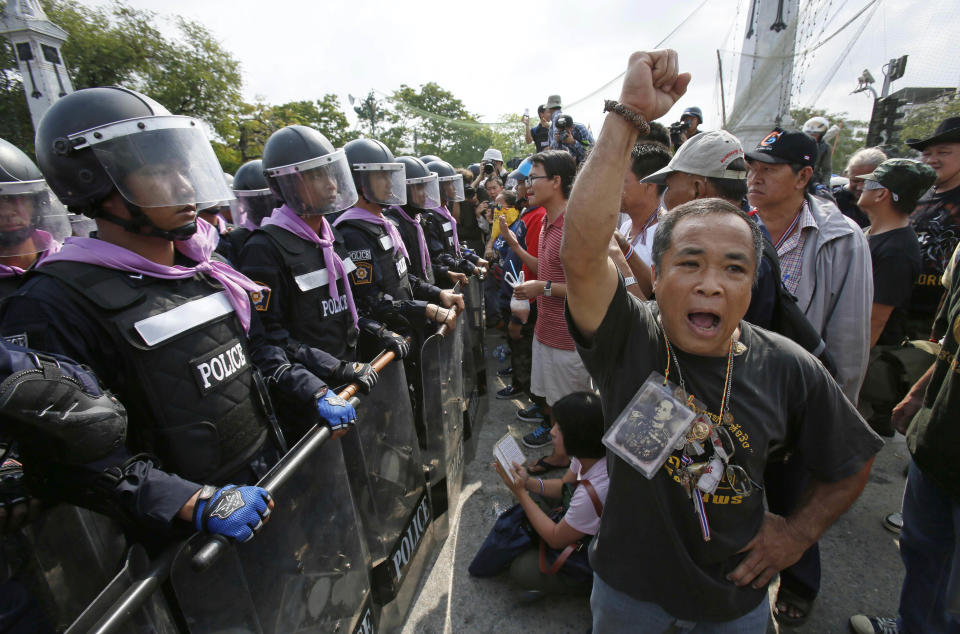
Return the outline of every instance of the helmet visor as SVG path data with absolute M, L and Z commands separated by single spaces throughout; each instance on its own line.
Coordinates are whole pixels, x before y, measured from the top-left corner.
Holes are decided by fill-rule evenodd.
M 244 219 L 235 223 L 250 228 L 259 227 L 262 220 L 271 214 L 273 210 L 277 205 L 277 201 L 271 189 L 264 189 L 260 190 L 236 190 L 238 209 L 238 214 Z
M 97 231 L 96 221 L 81 214 L 67 213 L 71 227 L 71 235 L 77 237 L 89 237 L 93 232 Z
M 62 242 L 66 237 L 71 235 L 71 226 L 66 209 L 50 190 L 44 180 L 8 183 L 0 183 L 0 256 L 17 256 L 39 253 L 48 249 L 53 241 Z
M 444 200 L 448 202 L 460 202 L 465 200 L 463 176 L 459 174 L 453 176 L 443 177 L 439 177 L 439 186 Z
M 351 207 L 357 202 L 358 196 L 351 172 L 345 154 L 341 149 L 329 154 L 291 165 L 268 169 L 267 176 L 274 179 L 281 193 L 283 200 L 299 215 L 325 214 L 334 213 Z
M 228 199 L 232 197 L 215 154 L 198 121 L 188 117 L 172 116 L 155 116 L 123 121 L 71 135 L 70 139 L 76 149 L 91 146 L 95 155 L 123 197 L 131 203 L 140 207 L 169 207 L 208 203 Z
M 406 180 L 407 188 L 407 204 L 415 208 L 426 210 L 435 208 L 441 206 L 439 182 L 436 173 L 431 173 L 430 176 L 410 179 Z
M 405 183 L 405 166 L 401 163 L 364 163 L 355 165 L 353 169 L 365 198 L 372 203 L 384 205 L 403 205 L 407 203 Z

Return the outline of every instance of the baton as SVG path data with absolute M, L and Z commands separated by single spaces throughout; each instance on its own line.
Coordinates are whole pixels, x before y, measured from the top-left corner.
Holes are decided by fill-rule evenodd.
M 330 439 L 332 433 L 328 425 L 318 423 L 312 427 L 274 467 L 256 485 L 270 492 L 271 497 L 307 459 L 312 453 Z M 199 573 L 209 568 L 217 559 L 230 543 L 228 539 L 219 535 L 213 535 L 197 552 L 192 559 L 192 568 Z M 377 372 L 381 371 L 397 357 L 393 351 L 384 350 L 370 363 Z M 356 408 L 360 400 L 355 396 L 360 389 L 359 383 L 352 383 L 338 394 Z

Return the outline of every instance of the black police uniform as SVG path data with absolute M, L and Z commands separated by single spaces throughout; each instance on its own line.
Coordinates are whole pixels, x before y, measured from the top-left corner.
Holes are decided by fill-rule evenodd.
M 182 477 L 157 470 L 156 460 L 137 454 L 116 471 L 117 482 L 145 513 L 162 528 L 199 487 L 194 483 L 252 483 L 266 471 L 278 453 L 268 440 L 269 400 L 257 370 L 271 379 L 279 389 L 312 404 L 327 386 L 299 364 L 291 364 L 282 350 L 265 342 L 262 326 L 253 310 L 248 334 L 222 295 L 222 285 L 202 273 L 183 280 L 167 280 L 74 262 L 57 262 L 30 273 L 21 288 L 0 306 L 0 331 L 9 340 L 74 358 L 88 365 L 129 409 L 128 444 L 132 450 L 150 452 L 162 461 L 164 469 Z M 178 253 L 177 264 L 193 267 L 194 263 Z
M 385 324 L 392 330 L 407 333 L 422 330 L 424 322 L 427 302 L 439 302 L 441 289 L 426 282 L 410 273 L 407 261 L 400 250 L 394 251 L 393 241 L 381 225 L 357 219 L 351 219 L 338 224 L 350 259 L 357 268 L 349 274 L 357 309 L 372 318 Z
M 358 329 L 354 324 L 347 300 L 347 279 L 337 280 L 338 300 L 331 299 L 329 289 L 330 278 L 320 245 L 304 239 L 276 225 L 266 225 L 254 231 L 241 252 L 240 265 L 242 273 L 270 289 L 254 298 L 254 309 L 259 312 L 270 343 L 284 349 L 289 357 L 324 379 L 328 378 L 341 361 L 357 361 Z M 349 256 L 340 231 L 333 229 L 334 250 L 343 262 L 346 273 L 350 274 L 357 268 Z M 381 325 L 376 321 L 360 316 L 358 320 L 359 331 L 370 333 L 380 331 Z
M 474 273 L 479 257 L 475 254 L 463 252 L 461 256 L 457 255 L 452 223 L 434 210 L 422 211 L 427 243 L 436 278 L 441 281 L 446 280 L 448 271 L 462 272 L 470 276 Z
M 418 237 L 417 227 L 403 216 L 396 208 L 392 207 L 384 210 L 384 214 L 398 229 L 410 257 L 410 273 L 432 285 L 436 284 L 436 267 L 432 265 L 424 270 L 422 262 L 420 243 Z M 407 213 L 420 227 L 425 232 L 423 216 L 420 212 Z M 446 269 L 442 268 L 442 272 L 446 278 Z M 430 261 L 429 252 L 426 256 L 429 263 Z

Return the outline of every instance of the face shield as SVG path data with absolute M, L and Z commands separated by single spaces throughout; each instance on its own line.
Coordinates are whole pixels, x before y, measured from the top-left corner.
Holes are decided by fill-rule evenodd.
M 407 198 L 407 204 L 415 208 L 426 210 L 435 208 L 441 206 L 440 195 L 440 189 L 437 174 L 431 172 L 429 176 L 409 179 L 406 180 Z
M 44 180 L 0 183 L 0 256 L 18 256 L 39 253 L 49 249 L 53 240 L 62 241 L 71 234 L 71 224 L 65 207 L 52 193 Z
M 384 205 L 403 205 L 407 203 L 405 183 L 405 166 L 401 163 L 361 163 L 354 166 L 354 173 L 360 184 L 363 195 L 369 202 Z
M 442 193 L 443 200 L 447 202 L 460 202 L 465 200 L 463 177 L 460 173 L 453 176 L 438 177 L 439 187 Z
M 273 210 L 277 205 L 277 201 L 272 191 L 268 188 L 260 190 L 236 190 L 238 208 L 237 212 L 244 220 L 239 220 L 234 224 L 259 227 L 263 219 L 271 214 Z
M 70 135 L 69 139 L 75 149 L 90 148 L 121 194 L 127 201 L 139 207 L 177 207 L 207 203 L 230 199 L 231 193 L 224 180 L 222 170 L 210 144 L 198 121 L 189 117 L 175 116 L 152 116 L 122 121 Z
M 71 228 L 71 235 L 77 237 L 89 237 L 92 233 L 97 231 L 98 228 L 94 220 L 80 214 L 68 213 L 68 216 Z
M 329 154 L 295 164 L 268 169 L 267 176 L 274 179 L 278 186 L 285 202 L 299 215 L 327 214 L 344 210 L 354 205 L 358 199 L 357 192 L 345 153 L 341 149 Z

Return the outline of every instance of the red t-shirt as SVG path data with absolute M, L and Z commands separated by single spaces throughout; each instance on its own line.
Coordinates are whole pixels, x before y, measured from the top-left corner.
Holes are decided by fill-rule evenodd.
M 535 258 L 539 258 L 539 241 L 542 227 L 546 214 L 546 210 L 542 205 L 521 216 L 521 221 L 525 224 L 526 228 L 525 240 L 527 252 Z M 524 275 L 526 280 L 532 280 L 536 278 L 524 263 L 523 268 Z
M 554 348 L 572 351 L 575 347 L 564 317 L 564 298 L 555 296 L 540 296 L 538 306 L 538 316 L 535 328 L 535 336 L 540 343 Z M 538 256 L 538 279 L 558 283 L 565 283 L 565 276 L 560 258 L 560 249 L 563 235 L 564 215 L 561 215 L 551 223 L 545 217 L 541 228 Z

